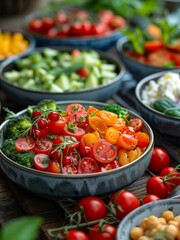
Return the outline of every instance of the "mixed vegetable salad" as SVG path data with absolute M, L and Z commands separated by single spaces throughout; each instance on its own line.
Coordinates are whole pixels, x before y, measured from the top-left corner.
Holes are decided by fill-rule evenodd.
M 168 72 L 162 76 L 158 79 L 149 81 L 149 82 L 142 91 L 142 100 L 145 105 L 149 106 L 162 113 L 163 113 L 168 116 L 177 117 L 175 118 L 180 118 L 180 77 L 178 73 L 172 72 Z
M 51 38 L 63 38 L 67 37 L 69 38 L 76 37 L 97 36 L 101 36 L 110 34 L 114 30 L 120 29 L 125 26 L 125 20 L 120 16 L 116 15 L 111 11 L 102 10 L 97 13 L 93 12 L 90 12 L 86 10 L 73 9 L 65 10 L 62 9 L 57 12 L 57 10 L 55 14 L 43 15 L 36 18 L 31 19 L 28 23 L 28 29 L 32 32 L 37 33 L 43 36 Z
M 65 52 L 52 48 L 45 48 L 41 51 L 36 51 L 31 53 L 27 56 L 15 61 L 16 67 L 9 71 L 4 72 L 3 77 L 9 81 L 13 84 L 26 89 L 31 89 L 37 91 L 62 92 L 66 92 L 75 91 L 83 89 L 95 88 L 99 86 L 107 84 L 114 80 L 117 75 L 117 70 L 115 65 L 106 61 L 106 60 L 101 58 L 100 54 L 94 50 L 81 50 L 75 49 L 70 52 L 64 51 Z
M 142 29 L 138 27 L 134 29 L 127 28 L 123 31 L 125 35 L 129 38 L 129 42 L 125 54 L 130 57 L 135 59 L 142 63 L 151 65 L 157 67 L 170 67 L 168 68 L 176 67 L 180 67 L 180 29 L 178 24 L 173 24 L 169 22 L 166 18 L 162 18 L 157 20 L 154 22 L 149 24 L 146 29 Z
M 86 108 L 82 105 L 78 103 L 69 104 L 66 109 L 62 109 L 52 100 L 47 100 L 39 103 L 37 106 L 29 106 L 25 115 L 17 116 L 7 109 L 9 121 L 4 135 L 4 142 L 1 149 L 4 154 L 11 159 L 16 162 L 27 167 L 49 172 L 64 174 L 80 174 L 102 172 L 123 166 L 139 158 L 146 149 L 150 141 L 149 136 L 143 129 L 143 121 L 139 118 L 130 118 L 128 110 L 116 104 L 106 104 L 102 110 L 92 106 Z

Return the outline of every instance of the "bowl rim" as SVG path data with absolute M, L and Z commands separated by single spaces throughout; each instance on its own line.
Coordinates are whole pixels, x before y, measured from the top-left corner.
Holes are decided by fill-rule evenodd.
M 65 52 L 65 51 L 70 52 L 74 49 L 74 47 L 64 46 L 47 46 L 45 47 L 39 47 L 35 48 L 31 51 L 25 53 L 14 57 L 3 61 L 0 65 L 0 83 L 1 81 L 5 84 L 16 89 L 26 92 L 36 94 L 41 94 L 52 95 L 52 93 L 55 97 L 57 95 L 66 96 L 70 95 L 75 94 L 87 93 L 97 91 L 115 84 L 116 83 L 120 81 L 122 81 L 122 79 L 125 73 L 125 66 L 122 61 L 112 54 L 98 50 L 96 50 L 89 48 L 78 47 L 77 49 L 84 50 L 91 50 L 95 51 L 99 54 L 101 59 L 106 60 L 110 63 L 114 64 L 115 66 L 119 68 L 119 69 L 115 78 L 110 82 L 106 84 L 100 85 L 96 87 L 71 91 L 67 92 L 56 92 L 44 91 L 29 89 L 24 88 L 13 84 L 9 81 L 4 78 L 3 76 L 3 72 L 4 68 L 11 64 L 13 64 L 18 60 L 28 56 L 34 52 L 39 51 L 40 53 L 43 49 L 47 48 L 54 49 Z
M 172 116 L 165 115 L 165 114 L 160 112 L 145 104 L 143 102 L 141 98 L 141 90 L 152 80 L 157 81 L 160 77 L 169 72 L 175 73 L 179 73 L 180 76 L 180 67 L 179 69 L 175 69 L 170 71 L 169 70 L 163 71 L 149 75 L 142 79 L 138 82 L 135 88 L 135 96 L 138 103 L 153 114 L 155 114 L 166 119 L 171 121 L 175 121 L 180 123 L 180 118 Z
M 144 211 L 145 210 L 149 208 L 153 209 L 154 205 L 156 207 L 160 206 L 164 203 L 168 205 L 169 204 L 175 205 L 179 205 L 180 203 L 180 199 L 170 198 L 166 198 L 168 199 L 163 199 L 153 202 L 152 202 L 142 205 L 139 207 L 135 209 L 131 212 L 125 216 L 119 224 L 117 228 L 117 232 L 116 236 L 118 236 L 122 233 L 120 233 L 121 227 L 122 226 L 128 221 L 126 220 L 132 219 L 135 214 L 138 215 L 138 213 L 143 213 Z M 152 213 L 149 213 L 149 215 L 152 215 Z M 137 225 L 140 223 L 135 224 Z M 154 213 L 153 215 L 155 215 Z
M 138 163 L 137 162 L 141 161 L 142 157 L 143 157 L 151 151 L 154 145 L 154 135 L 152 130 L 148 123 L 140 116 L 136 113 L 130 110 L 129 109 L 129 113 L 134 115 L 142 119 L 144 123 L 144 125 L 149 134 L 150 140 L 149 144 L 145 152 L 138 158 L 134 161 L 126 165 L 104 172 L 91 173 L 83 174 L 60 174 L 48 172 L 44 172 L 36 169 L 26 167 L 21 165 L 7 157 L 0 149 L 0 162 L 2 159 L 10 164 L 15 166 L 17 168 L 27 172 L 34 173 L 38 173 L 40 177 L 40 175 L 46 176 L 50 176 L 54 178 L 74 179 L 78 179 L 100 177 L 106 175 L 110 175 L 110 174 L 125 170 L 134 165 Z M 57 104 L 62 105 L 66 105 L 72 103 L 77 103 L 77 102 L 81 104 L 92 105 L 105 106 L 107 103 L 98 102 L 94 101 L 88 101 L 84 100 L 76 101 L 68 100 L 66 101 L 55 101 Z M 1 140 L 0 145 L 2 145 L 3 139 L 3 130 L 6 126 L 9 121 L 10 120 L 5 120 L 0 126 L 0 136 Z M 26 109 L 19 111 L 21 112 L 16 113 L 16 116 L 26 113 L 27 109 L 26 107 Z
M 135 58 L 128 57 L 125 53 L 124 49 L 123 49 L 125 44 L 131 41 L 129 39 L 127 36 L 125 36 L 121 37 L 118 41 L 117 39 L 116 48 L 116 49 L 119 54 L 120 57 L 122 55 L 124 59 L 125 59 L 141 66 L 142 65 L 144 67 L 148 68 L 152 68 L 156 70 L 156 71 L 160 70 L 159 71 L 169 70 L 169 71 L 173 70 L 180 69 L 180 67 L 175 67 L 171 68 L 165 67 L 161 66 L 163 67 L 154 66 L 149 64 L 143 63 L 134 59 Z
M 77 41 L 83 42 L 86 41 L 95 41 L 104 39 L 108 39 L 112 37 L 113 36 L 119 36 L 121 35 L 121 31 L 124 27 L 124 26 L 118 29 L 113 30 L 108 33 L 104 35 L 96 35 L 82 36 L 62 37 L 64 38 L 56 37 L 49 37 L 45 35 L 38 33 L 35 32 L 28 28 L 28 25 L 30 21 L 34 18 L 40 17 L 43 15 L 38 11 L 34 12 L 29 14 L 25 17 L 22 25 L 24 30 L 32 35 L 39 38 L 40 39 L 44 40 L 59 41 L 57 42 L 66 41 L 70 41 L 68 42 L 74 41 L 72 42 Z M 123 18 L 125 22 L 125 26 L 127 24 L 124 18 Z

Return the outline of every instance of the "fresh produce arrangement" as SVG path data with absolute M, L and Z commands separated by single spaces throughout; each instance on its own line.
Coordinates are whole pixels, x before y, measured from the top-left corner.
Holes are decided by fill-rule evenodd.
M 31 89 L 37 91 L 62 92 L 66 92 L 77 91 L 82 89 L 86 89 L 95 88 L 109 83 L 114 80 L 117 75 L 116 69 L 115 65 L 101 58 L 98 52 L 94 50 L 81 50 L 75 49 L 70 52 L 64 51 L 64 52 L 54 48 L 45 48 L 40 51 L 36 51 L 28 54 L 28 56 L 21 58 L 15 62 L 16 66 L 14 69 L 7 71 L 3 74 L 4 78 L 12 83 L 17 86 L 27 89 Z
M 28 48 L 29 44 L 28 40 L 24 37 L 22 33 L 18 32 L 13 32 L 13 33 L 6 31 L 4 32 L 0 32 L 0 61 L 4 60 L 5 58 L 13 56 L 23 52 Z
M 174 210 L 167 210 L 161 213 L 163 214 L 159 217 L 152 215 L 148 217 L 141 220 L 140 225 L 137 226 L 132 228 L 130 232 L 130 238 L 131 240 L 135 240 L 140 239 L 138 240 L 149 239 L 169 239 L 178 240 L 180 236 L 180 226 L 179 228 L 180 222 L 180 214 L 176 215 L 173 211 Z
M 165 115 L 173 117 L 180 118 L 180 104 L 179 106 L 180 100 L 180 77 L 178 73 L 170 72 L 168 72 L 158 79 L 149 81 L 149 82 L 142 91 L 142 100 L 144 104 L 151 107 L 160 112 L 165 114 Z
M 102 36 L 106 35 L 111 34 L 112 31 L 122 29 L 125 25 L 125 20 L 120 16 L 116 15 L 112 12 L 107 10 L 103 10 L 97 13 L 93 12 L 90 12 L 86 10 L 72 9 L 66 10 L 61 9 L 57 13 L 50 15 L 44 15 L 31 19 L 28 23 L 28 28 L 31 32 L 42 35 L 46 37 L 53 38 L 65 38 L 95 36 Z
M 11 120 L 9 121 L 6 129 L 4 141 L 1 150 L 5 155 L 14 161 L 24 166 L 42 171 L 64 174 L 81 174 L 103 172 L 126 165 L 140 157 L 145 152 L 150 140 L 149 135 L 143 131 L 143 122 L 141 118 L 130 118 L 128 110 L 116 104 L 107 104 L 102 109 L 98 109 L 92 106 L 86 108 L 82 105 L 78 103 L 69 104 L 66 109 L 62 109 L 52 100 L 47 100 L 40 103 L 36 106 L 29 106 L 26 115 L 18 117 L 8 110 L 8 116 Z
M 129 45 L 125 46 L 128 48 L 124 52 L 126 55 L 141 63 L 146 64 L 157 67 L 171 68 L 176 67 L 180 67 L 180 30 L 178 24 L 172 24 L 165 18 L 160 18 L 162 19 L 157 19 L 154 23 L 150 24 L 146 29 L 140 29 L 138 26 L 133 29 L 127 28 L 122 32 L 129 38 Z

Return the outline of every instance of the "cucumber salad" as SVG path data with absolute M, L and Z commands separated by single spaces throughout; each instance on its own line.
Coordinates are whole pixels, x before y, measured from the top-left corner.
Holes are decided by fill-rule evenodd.
M 178 73 L 172 72 L 167 72 L 157 80 L 153 80 L 149 81 L 149 82 L 142 92 L 142 100 L 144 104 L 155 109 L 156 110 L 166 115 L 178 118 L 180 118 L 180 76 Z
M 45 47 L 41 52 L 37 51 L 31 53 L 27 56 L 15 61 L 16 67 L 13 69 L 4 73 L 4 78 L 9 81 L 15 85 L 23 88 L 37 91 L 60 92 L 68 92 L 98 87 L 98 86 L 107 84 L 114 80 L 117 75 L 116 68 L 115 64 L 109 63 L 105 60 L 101 58 L 98 52 L 93 50 L 81 50 L 75 49 L 70 52 L 66 52 L 60 51 L 56 49 Z

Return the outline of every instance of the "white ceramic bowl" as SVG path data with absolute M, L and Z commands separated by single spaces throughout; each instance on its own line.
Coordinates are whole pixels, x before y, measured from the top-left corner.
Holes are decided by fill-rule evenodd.
M 165 200 L 161 200 L 154 202 L 146 204 L 136 209 L 130 213 L 122 220 L 118 226 L 117 231 L 117 240 L 130 240 L 130 235 L 129 237 L 130 231 L 131 229 L 139 224 L 143 218 L 147 217 L 151 215 L 156 215 L 154 216 L 160 217 L 163 212 L 167 210 L 172 210 L 176 216 L 180 214 L 180 200 L 178 199 L 167 199 Z

